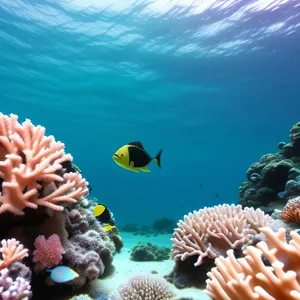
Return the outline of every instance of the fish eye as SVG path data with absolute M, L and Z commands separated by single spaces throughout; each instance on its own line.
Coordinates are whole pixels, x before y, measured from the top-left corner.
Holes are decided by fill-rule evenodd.
M 123 156 L 123 154 L 120 155 Z

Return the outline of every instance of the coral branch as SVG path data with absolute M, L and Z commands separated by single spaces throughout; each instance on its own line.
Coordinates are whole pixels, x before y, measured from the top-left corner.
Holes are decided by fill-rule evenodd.
M 75 202 L 80 198 L 88 194 L 88 182 L 83 179 L 79 173 L 67 173 L 63 174 L 63 168 L 62 163 L 72 160 L 72 155 L 64 153 L 64 144 L 56 141 L 53 136 L 45 136 L 45 128 L 33 125 L 29 119 L 22 123 L 18 123 L 18 117 L 14 115 L 6 116 L 0 113 L 0 177 L 3 181 L 2 188 L 2 194 L 0 194 L 0 214 L 7 211 L 17 215 L 24 215 L 23 209 L 27 207 L 35 209 L 40 205 L 45 206 L 54 210 L 63 210 L 63 206 L 57 204 L 60 202 Z M 51 182 L 59 183 L 58 188 L 51 194 L 44 197 L 41 194 L 41 189 Z
M 24 249 L 22 244 L 21 244 L 15 239 L 9 239 L 7 240 L 3 240 L 1 241 L 2 247 L 1 246 L 0 251 L 2 254 L 3 259 L 4 260 L 0 261 L 0 269 L 6 268 L 7 267 L 12 263 L 16 261 L 20 260 L 27 256 L 28 256 L 28 249 Z
M 232 250 L 227 250 L 227 259 L 221 256 L 215 260 L 216 267 L 211 270 L 208 274 L 207 286 L 204 292 L 216 300 L 253 300 L 257 299 L 262 300 L 280 299 L 289 300 L 295 300 L 300 299 L 300 263 L 300 236 L 295 232 L 290 233 L 292 240 L 288 243 L 286 240 L 286 231 L 283 227 L 276 233 L 272 231 L 269 227 L 259 229 L 267 238 L 267 242 L 259 242 L 256 247 L 248 246 L 244 252 L 246 256 L 243 258 L 236 259 Z M 266 258 L 271 265 L 271 267 L 266 266 L 263 261 L 262 256 Z
M 221 255 L 225 255 L 228 249 L 240 249 L 248 235 L 254 235 L 260 232 L 257 226 L 264 226 L 269 225 L 272 221 L 271 217 L 265 214 L 259 209 L 248 208 L 242 209 L 241 205 L 231 205 L 225 204 L 209 208 L 204 208 L 184 216 L 184 221 L 180 220 L 177 227 L 174 231 L 174 237 L 170 240 L 173 242 L 172 249 L 172 258 L 177 261 L 178 260 L 184 261 L 191 256 L 198 256 L 195 266 L 201 265 L 204 259 L 208 257 L 213 259 Z

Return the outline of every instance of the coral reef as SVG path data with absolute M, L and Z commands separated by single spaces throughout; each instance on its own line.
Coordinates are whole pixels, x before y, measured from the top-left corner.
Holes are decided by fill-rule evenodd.
M 129 223 L 125 225 L 120 227 L 120 230 L 124 232 L 128 232 L 135 233 L 139 232 L 141 230 L 141 226 L 136 222 L 133 222 Z
M 296 123 L 290 130 L 290 143 L 286 144 L 282 142 L 278 145 L 280 152 L 273 154 L 267 154 L 262 156 L 259 161 L 252 164 L 246 173 L 247 181 L 242 182 L 239 188 L 239 203 L 243 206 L 258 208 L 259 207 L 267 213 L 271 214 L 275 209 L 282 208 L 288 199 L 300 195 L 299 193 L 300 189 L 294 187 L 292 188 L 293 183 L 300 174 L 300 146 L 299 137 L 300 123 Z
M 145 244 L 139 243 L 135 246 L 134 246 L 131 252 L 131 260 L 136 261 L 161 261 L 166 260 L 170 258 L 170 249 L 166 247 L 160 247 L 149 243 Z
M 241 205 L 231 205 L 225 204 L 208 208 L 204 208 L 184 216 L 184 221 L 180 220 L 177 227 L 174 231 L 174 237 L 170 240 L 173 242 L 172 249 L 172 258 L 176 261 L 180 260 L 183 261 L 192 256 L 197 256 L 194 266 L 200 266 L 206 258 L 214 259 L 220 255 L 224 255 L 228 249 L 240 249 L 246 240 L 247 236 L 259 233 L 258 227 L 267 226 L 273 222 L 272 218 L 264 213 L 260 209 L 255 210 L 247 207 L 243 210 Z
M 152 228 L 154 231 L 155 232 L 160 234 L 171 233 L 172 233 L 175 227 L 176 227 L 176 223 L 175 221 L 168 218 L 161 218 L 161 219 L 154 221 L 153 225 L 152 223 Z
M 170 289 L 165 279 L 157 275 L 148 274 L 146 275 L 138 275 L 133 277 L 129 279 L 127 283 L 119 287 L 118 291 L 114 292 L 109 295 L 109 300 L 142 300 L 146 299 L 151 300 L 169 300 L 174 299 L 175 295 Z
M 282 210 L 276 210 L 273 215 L 287 222 L 300 223 L 300 196 L 297 197 L 292 199 L 290 199 Z
M 279 148 L 283 151 L 284 156 L 287 158 L 299 157 L 300 155 L 300 122 L 299 122 L 295 124 L 294 124 L 290 130 L 290 136 L 289 134 L 290 142 L 290 143 L 285 144 L 287 143 L 282 142 L 279 144 Z
M 113 252 L 119 252 L 124 245 L 117 229 L 111 232 L 107 232 L 103 229 L 103 225 L 95 218 L 92 212 L 92 206 L 86 198 L 89 192 L 88 183 L 82 176 L 79 169 L 72 162 L 72 155 L 64 153 L 64 144 L 56 141 L 53 136 L 45 136 L 45 128 L 38 126 L 34 126 L 29 119 L 20 124 L 16 115 L 7 116 L 0 114 L 0 237 L 2 241 L 0 268 L 5 282 L 9 282 L 9 289 L 6 284 L 1 286 L 2 299 L 10 294 L 9 299 L 20 299 L 10 296 L 19 293 L 24 295 L 23 299 L 28 299 L 32 297 L 36 299 L 54 299 L 80 292 L 79 288 L 85 288 L 89 282 L 107 274 L 112 270 Z M 57 266 L 59 264 L 73 268 L 80 276 L 70 281 L 59 283 L 52 282 L 46 269 Z M 25 259 L 22 263 L 17 260 Z
M 270 226 L 276 230 L 284 224 L 281 221 L 272 219 L 269 215 L 265 215 L 260 209 L 246 208 L 243 209 L 241 205 L 232 205 L 225 204 L 199 210 L 184 216 L 184 221 L 180 220 L 171 240 L 173 242 L 171 256 L 175 261 L 175 265 L 173 271 L 164 277 L 170 282 L 174 284 L 179 289 L 192 286 L 202 288 L 206 278 L 206 274 L 213 265 L 214 259 L 222 255 L 226 255 L 227 249 L 233 249 L 237 255 L 242 255 L 242 247 L 259 242 L 262 237 L 258 227 L 266 226 Z
M 207 278 L 207 272 L 209 272 L 214 265 L 214 260 L 210 259 L 205 260 L 201 266 L 202 267 L 195 267 L 194 265 L 196 260 L 195 257 L 190 257 L 183 262 L 181 261 L 176 261 L 173 270 L 168 274 L 164 276 L 167 281 L 175 285 L 177 289 L 182 289 L 191 287 L 195 287 L 201 289 L 205 288 L 205 282 Z
M 13 239 L 3 240 L 1 241 L 2 247 L 0 248 L 0 252 L 2 256 L 2 260 L 0 262 L 0 269 L 6 268 L 7 267 L 11 264 L 28 256 L 28 249 L 24 249 L 22 244 L 18 241 L 16 239 L 12 238 Z
M 236 259 L 232 250 L 228 250 L 227 255 L 227 259 L 221 256 L 215 260 L 216 266 L 208 274 L 207 286 L 204 292 L 215 300 L 250 300 L 259 299 L 263 300 L 272 299 L 280 299 L 291 300 L 300 299 L 300 266 L 299 262 L 300 254 L 300 237 L 297 233 L 292 231 L 290 235 L 292 239 L 288 243 L 286 239 L 286 230 L 282 227 L 277 233 L 270 230 L 272 229 L 267 227 L 259 229 L 264 233 L 267 238 L 266 242 L 262 241 L 255 246 L 248 246 L 245 251 L 245 257 Z M 269 267 L 264 264 L 262 256 L 266 257 L 271 266 Z
M 30 282 L 21 277 L 18 277 L 14 280 L 13 278 L 9 277 L 9 271 L 7 268 L 3 268 L 5 269 L 0 270 L 0 298 L 3 300 L 25 300 L 30 299 L 31 295 L 32 295 L 31 290 Z
M 82 177 L 80 173 L 69 173 L 61 174 L 57 173 L 62 169 L 62 162 L 72 160 L 72 156 L 64 153 L 64 144 L 55 141 L 53 136 L 45 136 L 45 129 L 40 126 L 35 126 L 28 120 L 20 124 L 16 115 L 5 116 L 0 114 L 0 145 L 1 149 L 0 176 L 3 180 L 2 185 L 2 193 L 0 197 L 0 213 L 8 211 L 17 215 L 24 215 L 23 209 L 27 207 L 35 209 L 39 206 L 43 206 L 48 207 L 54 210 L 63 210 L 63 206 L 59 205 L 60 202 L 68 202 L 75 203 L 80 198 L 88 194 L 87 182 Z
M 80 276 L 71 282 L 78 287 L 80 287 L 86 283 L 96 279 L 100 276 L 104 274 L 106 267 L 107 269 L 111 265 L 113 258 L 111 250 L 113 248 L 113 244 L 103 230 L 101 235 L 101 227 L 92 216 L 90 211 L 83 209 L 73 209 L 68 216 L 68 226 L 66 227 L 69 238 L 62 243 L 65 250 L 64 259 Z
M 38 236 L 35 240 L 34 245 L 36 249 L 33 253 L 33 262 L 37 263 L 37 270 L 41 270 L 46 268 L 50 268 L 59 264 L 62 260 L 62 256 L 65 252 L 63 247 L 62 246 L 60 238 L 57 234 L 53 234 L 47 239 L 42 235 Z
M 162 218 L 153 222 L 153 224 L 149 226 L 143 225 L 145 226 L 142 226 L 135 222 L 129 223 L 121 227 L 120 228 L 121 231 L 126 232 L 131 232 L 135 234 L 135 235 L 139 235 L 152 236 L 150 235 L 156 236 L 160 234 L 165 234 L 172 233 L 176 225 L 175 221 L 168 218 Z

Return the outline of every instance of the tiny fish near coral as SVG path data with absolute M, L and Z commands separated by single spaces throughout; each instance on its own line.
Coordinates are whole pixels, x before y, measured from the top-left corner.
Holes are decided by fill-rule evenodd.
M 59 266 L 51 270 L 47 270 L 47 272 L 51 272 L 50 277 L 54 282 L 58 283 L 62 283 L 70 281 L 80 276 L 79 275 L 79 274 L 72 269 L 66 266 Z
M 107 206 L 106 206 L 102 204 L 99 204 L 95 206 L 93 210 L 93 213 L 97 220 L 101 222 L 102 223 L 107 223 L 111 225 L 114 225 L 115 223 L 113 219 L 112 213 L 110 211 Z
M 104 231 L 109 231 L 113 229 L 113 228 L 117 228 L 115 227 L 117 226 L 107 225 L 103 227 Z

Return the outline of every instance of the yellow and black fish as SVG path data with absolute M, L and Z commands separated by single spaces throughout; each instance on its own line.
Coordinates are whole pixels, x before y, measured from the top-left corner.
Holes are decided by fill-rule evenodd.
M 94 207 L 93 213 L 97 220 L 101 222 L 102 223 L 106 223 L 111 225 L 115 225 L 115 222 L 113 218 L 112 214 L 108 208 L 108 207 L 102 204 L 99 204 Z
M 146 172 L 150 172 L 148 165 L 153 159 L 161 169 L 161 160 L 160 162 L 162 150 L 159 151 L 157 155 L 153 158 L 148 154 L 141 143 L 142 142 L 132 142 L 121 147 L 117 151 L 113 156 L 114 161 L 121 167 L 132 171 L 138 173 L 139 171 Z

